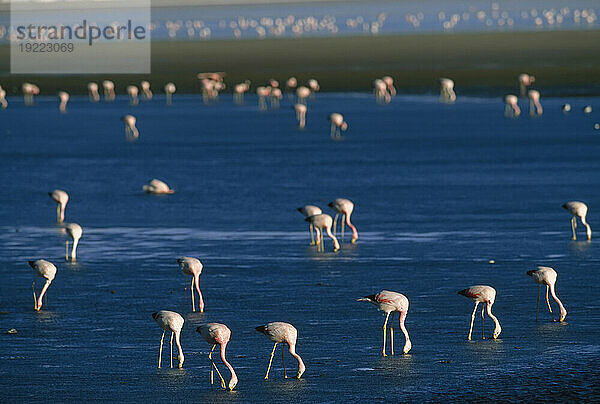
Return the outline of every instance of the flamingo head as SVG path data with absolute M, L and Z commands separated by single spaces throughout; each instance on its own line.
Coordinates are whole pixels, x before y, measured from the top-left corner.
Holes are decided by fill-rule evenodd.
M 497 339 L 498 337 L 501 333 L 501 328 L 500 324 L 497 323 L 493 333 L 493 339 Z
M 406 354 L 411 350 L 412 346 L 411 340 L 407 339 L 403 349 L 403 353 Z
M 561 307 L 560 312 L 560 316 L 558 321 L 562 323 L 562 321 L 563 323 L 565 318 L 567 314 L 567 313 L 566 309 L 563 307 Z
M 178 364 L 178 368 L 181 369 L 183 365 L 185 357 L 184 359 L 184 357 L 183 352 L 178 359 L 179 360 Z
M 299 365 L 298 372 L 296 376 L 297 380 L 298 378 L 299 380 L 304 373 L 306 369 L 304 364 L 301 362 Z
M 233 373 L 232 377 L 229 382 L 228 387 L 230 391 L 234 391 L 233 390 L 236 386 L 238 382 L 238 379 L 236 375 L 234 374 Z

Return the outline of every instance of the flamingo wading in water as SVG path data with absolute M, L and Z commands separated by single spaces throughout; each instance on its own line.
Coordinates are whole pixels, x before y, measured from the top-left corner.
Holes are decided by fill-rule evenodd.
M 136 118 L 132 115 L 126 115 L 121 118 L 125 125 L 125 129 L 126 139 L 130 141 L 138 140 L 139 136 L 139 132 L 136 126 Z
M 514 95 L 506 95 L 505 98 L 505 117 L 510 118 L 515 118 L 519 116 L 521 112 L 519 107 L 518 104 L 518 97 Z
M 59 189 L 55 189 L 54 191 L 48 193 L 51 198 L 57 203 L 57 223 L 63 223 L 64 219 L 66 206 L 69 199 L 69 195 L 64 191 Z
M 529 101 L 530 99 L 529 112 L 530 116 L 542 115 L 543 111 L 542 105 L 541 104 L 539 100 L 540 100 L 540 95 L 539 91 L 535 90 L 530 90 L 528 93 Z
M 178 262 L 180 270 L 186 275 L 191 275 L 192 277 L 190 291 L 191 289 L 191 296 L 193 312 L 195 312 L 194 291 L 194 285 L 199 297 L 198 305 L 200 313 L 204 312 L 204 304 L 202 294 L 199 287 L 199 279 L 202 272 L 203 266 L 201 262 L 197 258 L 189 257 L 182 257 L 177 259 L 177 264 Z M 187 286 L 187 280 L 186 283 Z
M 566 310 L 562 303 L 557 296 L 555 290 L 555 285 L 557 278 L 557 273 L 553 268 L 541 266 L 534 270 L 527 271 L 527 275 L 531 276 L 538 285 L 537 307 L 536 312 L 536 321 L 538 321 L 539 305 L 540 297 L 539 299 L 541 285 L 546 285 L 546 301 L 550 312 L 552 315 L 552 309 L 549 300 L 548 293 L 550 293 L 559 306 L 560 312 L 559 322 L 563 322 L 567 314 Z
M 367 296 L 357 299 L 357 301 L 365 301 L 373 304 L 379 308 L 377 309 L 386 313 L 386 318 L 383 327 L 383 346 L 382 350 L 383 356 L 386 356 L 386 327 L 391 313 L 390 332 L 391 355 L 394 355 L 394 339 L 393 322 L 394 312 L 399 312 L 399 318 L 398 320 L 399 326 L 405 337 L 405 344 L 403 350 L 404 354 L 408 353 L 412 347 L 409 335 L 404 323 L 406 318 L 409 307 L 409 300 L 403 295 L 396 292 L 384 290 L 376 294 Z
M 82 229 L 80 225 L 76 223 L 70 223 L 65 226 L 66 232 L 73 241 L 72 249 L 71 254 L 71 261 L 75 263 L 76 257 L 76 251 L 78 244 L 79 240 L 82 235 Z M 67 239 L 66 244 L 66 261 L 68 261 L 68 252 L 69 242 Z
M 156 179 L 152 179 L 149 184 L 143 185 L 143 190 L 145 193 L 157 195 L 168 194 L 173 194 L 175 191 L 171 189 L 166 183 L 160 180 Z
M 161 368 L 162 353 L 165 331 L 171 331 L 170 346 L 170 367 L 173 368 L 173 336 L 175 336 L 175 341 L 178 348 L 178 368 L 182 368 L 184 361 L 184 356 L 180 340 L 180 335 L 184 322 L 183 316 L 173 311 L 161 310 L 152 314 L 152 317 L 163 330 L 161 338 L 159 353 L 158 368 Z
M 88 85 L 88 93 L 90 102 L 97 102 L 100 100 L 100 96 L 98 90 L 98 84 L 94 82 L 89 82 Z
M 298 372 L 295 378 L 300 379 L 306 369 L 306 368 L 300 356 L 296 353 L 295 348 L 297 341 L 297 337 L 298 333 L 296 328 L 291 324 L 283 322 L 273 322 L 254 328 L 258 331 L 266 335 L 270 340 L 274 342 L 274 346 L 271 355 L 265 379 L 268 379 L 269 373 L 277 343 L 288 344 L 289 353 L 298 360 Z M 284 372 L 284 378 L 288 378 L 285 367 L 284 352 L 282 348 L 282 357 Z
M 481 315 L 482 321 L 482 339 L 485 339 L 484 334 L 484 326 L 483 322 L 484 318 L 484 309 L 486 309 L 488 316 L 495 322 L 495 328 L 493 334 L 493 338 L 495 339 L 501 334 L 501 327 L 499 321 L 491 312 L 491 308 L 494 303 L 496 295 L 496 290 L 490 286 L 480 285 L 476 285 L 460 291 L 457 293 L 471 299 L 475 302 L 475 306 L 471 318 L 470 328 L 468 336 L 468 340 L 471 340 L 471 338 L 474 320 L 479 303 L 485 303 L 485 308 L 482 307 Z
M 54 279 L 56 275 L 57 270 L 55 265 L 48 261 L 41 259 L 40 260 L 28 261 L 29 265 L 36 271 L 37 276 L 45 278 L 45 283 L 42 289 L 38 298 L 36 300 L 35 285 L 35 280 L 32 285 L 34 301 L 34 308 L 37 312 L 41 309 L 42 305 L 42 299 L 46 293 L 49 286 Z
M 587 205 L 585 203 L 577 201 L 569 201 L 561 206 L 568 211 L 572 216 L 571 223 L 573 235 L 572 239 L 576 240 L 577 217 L 579 217 L 582 223 L 586 228 L 587 237 L 589 242 L 591 240 L 592 232 L 590 225 L 586 221 L 586 217 L 588 209 Z
M 337 221 L 340 214 L 342 214 L 341 227 L 341 237 L 340 239 L 343 243 L 344 233 L 344 224 L 347 224 L 352 230 L 352 237 L 351 241 L 354 245 L 358 238 L 358 233 L 356 227 L 350 222 L 350 218 L 354 208 L 354 203 L 348 199 L 342 198 L 338 198 L 328 204 L 328 206 L 336 211 L 336 214 L 333 223 L 333 233 L 336 234 Z
M 167 105 L 171 105 L 172 103 L 172 97 L 175 92 L 176 92 L 176 85 L 170 82 L 165 85 L 164 89 L 166 96 L 166 103 Z
M 446 78 L 440 78 L 440 101 L 444 103 L 454 103 L 456 100 L 456 95 L 454 91 L 454 84 L 453 80 Z
M 216 345 L 220 345 L 220 356 L 222 361 L 232 374 L 228 386 L 229 390 L 233 390 L 239 381 L 232 365 L 227 360 L 225 354 L 227 345 L 230 340 L 231 335 L 231 331 L 226 325 L 218 323 L 209 323 L 204 325 L 199 326 L 196 331 L 201 334 L 204 339 L 212 346 L 209 356 L 211 364 L 211 390 L 214 383 L 214 371 L 215 369 L 221 380 L 221 387 L 226 389 L 225 381 L 212 358 L 212 354 Z
M 337 239 L 333 233 L 332 235 L 331 228 L 333 223 L 333 219 L 329 215 L 325 214 L 317 214 L 306 218 L 305 220 L 313 225 L 315 229 L 316 233 L 316 243 L 318 251 L 324 251 L 323 228 L 328 235 L 332 239 L 334 247 L 334 253 L 340 249 L 340 245 Z
M 67 104 L 69 100 L 70 97 L 68 93 L 64 91 L 60 91 L 58 94 L 59 100 L 60 101 L 59 108 L 60 112 L 65 113 L 66 111 Z
M 294 105 L 294 109 L 296 113 L 296 117 L 298 121 L 298 126 L 300 129 L 304 129 L 306 124 L 306 117 L 307 107 L 305 104 L 297 103 Z
M 341 137 L 340 130 L 345 132 L 348 128 L 348 124 L 344 119 L 342 114 L 336 113 L 331 113 L 328 119 L 331 123 L 331 130 L 330 135 L 332 139 L 338 139 Z
M 322 211 L 319 207 L 312 205 L 305 205 L 304 207 L 298 208 L 296 209 L 306 217 L 304 218 L 306 218 L 323 213 L 322 212 Z M 314 227 L 311 221 L 309 224 L 309 231 L 311 239 L 311 244 L 309 245 L 315 245 L 315 240 L 313 234 L 313 229 Z

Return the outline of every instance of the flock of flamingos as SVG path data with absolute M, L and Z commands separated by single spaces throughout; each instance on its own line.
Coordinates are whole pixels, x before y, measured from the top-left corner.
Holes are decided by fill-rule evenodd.
M 329 207 L 336 213 L 334 218 L 312 204 L 298 209 L 308 223 L 311 242 L 320 251 L 324 251 L 323 232 L 332 240 L 334 252 L 340 250 L 340 243 L 337 237 L 337 222 L 341 215 L 341 240 L 343 241 L 345 224 L 352 230 L 351 243 L 358 241 L 358 230 L 351 220 L 354 204 L 350 199 L 339 198 L 329 203 Z M 238 380 L 234 369 L 226 358 L 225 352 L 232 333 L 226 325 L 218 323 L 208 323 L 197 328 L 197 332 L 212 346 L 209 356 L 211 364 L 211 387 L 214 383 L 214 371 L 219 376 L 222 389 L 234 390 Z M 386 356 L 387 325 L 390 319 L 390 336 L 391 354 L 394 355 L 394 314 L 398 312 L 398 325 L 405 338 L 403 353 L 408 353 L 412 346 L 405 323 L 410 301 L 400 293 L 384 290 L 378 293 L 357 299 L 371 303 L 386 314 L 383 330 L 383 356 Z M 298 362 L 297 379 L 302 376 L 306 368 L 302 359 L 296 352 L 297 330 L 292 324 L 281 322 L 273 322 L 255 328 L 274 342 L 265 379 L 268 379 L 277 343 L 287 344 L 289 352 Z M 476 285 L 457 292 L 475 302 L 467 338 L 471 340 L 474 320 L 480 303 L 484 306 L 481 311 L 482 325 L 482 338 L 485 339 L 483 323 L 485 312 L 492 319 L 495 325 L 492 337 L 497 338 L 501 332 L 501 324 L 491 311 L 497 292 L 492 286 Z M 185 321 L 180 314 L 172 311 L 162 310 L 151 315 L 163 331 L 159 351 L 158 367 L 161 368 L 164 337 L 166 332 L 170 330 L 170 366 L 173 367 L 173 338 L 178 350 L 178 368 L 182 367 L 185 359 L 179 336 Z M 539 267 L 526 273 L 538 284 L 538 313 L 541 286 L 546 285 L 546 303 L 552 314 L 549 293 L 559 306 L 558 321 L 562 322 L 568 313 L 556 294 L 555 287 L 557 272 L 549 267 Z M 65 211 L 69 198 L 67 192 L 57 189 L 48 194 L 57 204 L 57 222 L 73 242 L 70 257 L 72 262 L 76 260 L 76 250 L 83 231 L 81 226 L 75 223 L 64 223 Z M 192 257 L 183 257 L 176 260 L 183 274 L 191 276 L 191 290 L 192 310 L 196 312 L 195 297 L 197 292 L 199 312 L 204 312 L 204 303 L 199 284 L 199 280 L 203 267 L 201 261 Z M 295 108 L 300 129 L 305 126 L 307 99 L 320 89 L 317 80 L 310 80 L 307 86 L 297 87 L 297 80 L 292 77 L 286 81 L 286 90 L 290 93 L 295 90 L 297 101 Z M 45 278 L 45 283 L 38 297 L 33 282 L 34 309 L 40 311 L 43 299 L 58 270 L 53 263 L 40 259 L 29 263 L 39 277 Z M 283 94 L 276 80 L 270 80 L 269 84 L 255 89 L 259 99 L 259 110 L 277 106 Z M 203 73 L 198 76 L 202 83 L 204 102 L 212 102 L 224 87 L 222 73 Z M 576 240 L 577 217 L 586 228 L 587 239 L 591 240 L 591 227 L 586 221 L 587 207 L 583 202 L 571 201 L 561 206 L 571 214 L 572 239 Z M 538 115 L 542 113 L 538 90 L 526 90 L 534 81 L 533 77 L 523 73 L 519 78 L 522 95 L 528 95 L 530 102 L 530 115 Z M 378 103 L 387 103 L 397 94 L 390 76 L 374 81 L 374 93 Z M 448 103 L 456 101 L 453 81 L 445 78 L 440 80 L 440 101 Z M 154 178 L 149 184 L 143 186 L 144 192 L 151 194 L 170 194 L 174 192 L 166 183 Z M 340 130 L 346 130 L 348 125 L 341 114 L 333 112 L 330 116 L 332 138 L 340 137 Z M 127 139 L 134 140 L 139 137 L 135 117 L 127 115 L 123 117 Z M 231 373 L 228 385 L 213 360 L 212 353 L 219 344 L 221 360 Z M 507 117 L 517 117 L 520 113 L 517 96 L 509 95 L 505 97 Z M 39 87 L 25 82 L 22 88 L 26 105 L 32 105 L 34 95 L 39 94 Z M 243 82 L 234 86 L 234 101 L 242 104 L 244 93 L 250 89 L 250 82 Z M 103 84 L 105 99 L 110 100 L 115 98 L 114 84 L 106 80 Z M 97 83 L 90 83 L 88 87 L 90 100 L 95 103 L 100 100 Z M 138 88 L 130 85 L 127 89 L 131 104 L 138 104 Z M 167 104 L 171 104 L 176 85 L 169 82 L 165 87 Z M 141 85 L 143 98 L 150 99 L 152 95 L 149 82 L 145 81 Z M 66 92 L 60 92 L 60 111 L 65 111 L 69 96 Z M 7 107 L 4 90 L 0 87 L 0 106 Z M 69 260 L 69 240 L 66 240 L 66 259 Z M 566 103 L 562 110 L 571 110 Z M 284 373 L 286 379 L 285 365 L 283 361 Z

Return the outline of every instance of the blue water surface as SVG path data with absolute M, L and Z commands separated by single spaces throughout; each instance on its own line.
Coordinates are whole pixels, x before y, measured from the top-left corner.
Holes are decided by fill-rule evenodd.
M 599 113 L 582 114 L 584 104 L 600 107 L 598 98 L 543 99 L 544 116 L 530 119 L 526 101 L 520 101 L 525 113 L 515 121 L 503 117 L 503 98 L 460 97 L 454 105 L 442 105 L 435 96 L 397 96 L 388 106 L 377 105 L 369 93 L 318 94 L 309 102 L 307 129 L 298 131 L 290 101 L 285 100 L 279 109 L 259 113 L 255 96 L 239 107 L 225 93 L 216 104 L 203 105 L 199 96 L 176 95 L 170 108 L 160 96 L 132 108 L 123 97 L 112 103 L 90 104 L 86 98 L 73 97 L 65 114 L 60 114 L 56 98 L 41 98 L 30 108 L 14 97 L 0 119 L 0 401 L 136 401 L 273 402 L 552 400 L 598 400 L 600 396 L 598 362 L 600 358 L 599 247 L 596 238 L 587 242 L 581 225 L 578 241 L 572 241 L 568 214 L 560 205 L 568 200 L 584 200 L 589 206 L 588 222 L 600 230 L 600 131 L 593 128 Z M 327 237 L 325 254 L 308 245 L 308 226 L 295 208 L 311 202 L 333 215 L 326 203 L 338 197 L 352 198 L 356 205 L 352 219 L 361 234 L 357 244 L 349 244 L 349 232 L 340 252 L 334 253 Z M 381 357 L 383 313 L 355 299 L 384 289 L 401 292 L 411 300 L 406 324 L 413 343 L 411 354 Z M 253 328 L 270 321 L 288 321 L 299 329 L 298 351 L 308 367 L 302 380 L 283 379 L 281 357 L 276 353 L 270 381 L 262 380 L 273 344 Z M 227 353 L 241 380 L 233 393 L 209 388 L 209 346 L 194 329 L 203 322 L 223 322 L 233 330 Z M 150 315 L 159 309 L 176 310 L 186 317 L 181 341 L 187 358 L 182 370 L 156 367 L 161 331 Z M 490 340 L 493 323 L 485 319 L 486 340 L 479 339 L 481 323 L 476 319 L 473 342 L 466 339 L 473 304 L 455 292 L 476 283 L 492 285 L 498 293 L 493 309 L 504 328 L 499 340 Z M 569 312 L 565 323 L 555 323 L 541 300 L 539 322 L 535 321 L 537 285 L 524 273 L 538 265 L 553 266 L 558 272 L 557 292 Z M 79 223 L 84 229 L 76 263 L 64 262 L 65 237 L 55 225 L 55 204 L 46 194 L 57 187 L 70 193 L 65 220 Z M 201 283 L 206 305 L 205 314 L 193 313 L 175 258 L 185 255 L 199 257 L 205 265 Z M 42 311 L 33 311 L 31 284 L 36 277 L 26 261 L 39 258 L 51 260 L 59 268 Z M 350 125 L 340 141 L 330 140 L 327 117 L 330 112 L 342 112 Z M 176 189 L 176 194 L 160 197 L 145 195 L 141 186 L 152 178 L 160 178 Z M 126 142 L 121 115 L 134 113 L 141 136 L 137 142 Z M 294 375 L 297 364 L 286 355 L 287 374 Z M 396 330 L 396 353 L 401 352 L 404 337 Z M 568 101 L 574 108 L 565 116 L 559 107 Z M 225 378 L 230 373 L 216 360 Z

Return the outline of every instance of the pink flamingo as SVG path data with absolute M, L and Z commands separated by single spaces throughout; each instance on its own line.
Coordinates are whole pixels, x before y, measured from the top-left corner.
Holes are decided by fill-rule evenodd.
M 72 249 L 71 254 L 71 261 L 75 263 L 76 257 L 76 250 L 80 239 L 82 235 L 82 228 L 79 224 L 75 223 L 70 223 L 65 225 L 65 230 L 68 235 L 73 241 Z M 69 242 L 67 238 L 66 243 L 66 261 L 68 261 L 68 250 Z
M 305 104 L 297 103 L 294 105 L 294 109 L 296 113 L 296 117 L 298 121 L 298 127 L 301 129 L 305 128 L 307 107 Z
M 480 285 L 476 285 L 460 291 L 457 293 L 471 299 L 475 302 L 475 306 L 471 318 L 470 331 L 469 329 L 468 340 L 471 340 L 472 329 L 477 307 L 478 307 L 479 303 L 485 303 L 488 316 L 495 322 L 495 328 L 493 334 L 493 338 L 495 339 L 501 334 L 501 327 L 499 321 L 491 312 L 491 308 L 494 303 L 496 295 L 496 290 L 490 286 Z M 484 309 L 483 307 L 481 312 L 482 324 L 482 339 L 485 339 L 484 334 L 483 322 L 484 318 Z
M 163 330 L 159 351 L 159 355 L 158 368 L 161 368 L 162 351 L 165 332 L 167 331 L 171 331 L 170 346 L 170 367 L 173 368 L 173 336 L 175 336 L 175 340 L 178 348 L 178 368 L 182 368 L 184 361 L 184 356 L 180 340 L 180 336 L 184 321 L 183 317 L 178 313 L 171 311 L 161 310 L 152 314 L 153 318 Z
M 55 189 L 54 191 L 48 193 L 51 198 L 57 203 L 57 223 L 63 223 L 65 215 L 65 210 L 69 199 L 69 195 L 64 191 L 59 189 Z
M 100 96 L 98 90 L 98 84 L 94 82 L 89 82 L 88 85 L 88 90 L 89 98 L 90 102 L 97 102 L 100 100 Z
M 199 287 L 199 278 L 202 272 L 203 266 L 201 262 L 196 258 L 188 257 L 177 258 L 177 262 L 181 270 L 185 275 L 192 275 L 191 288 L 191 295 L 193 311 L 195 313 L 194 291 L 194 284 L 199 297 L 199 310 L 201 313 L 204 312 L 204 304 L 202 294 Z
M 311 94 L 311 90 L 305 86 L 301 86 L 297 88 L 296 93 L 298 99 L 298 103 L 302 104 L 306 104 L 306 100 Z
M 145 100 L 151 100 L 153 96 L 153 94 L 150 87 L 151 87 L 149 81 L 141 81 L 140 85 L 142 90 L 142 95 Z
M 208 323 L 197 328 L 197 332 L 201 334 L 204 339 L 212 346 L 209 356 L 211 364 L 211 390 L 214 383 L 214 368 L 221 379 L 221 386 L 226 390 L 225 381 L 212 358 L 213 351 L 216 345 L 220 345 L 220 352 L 221 360 L 229 370 L 231 374 L 231 378 L 228 385 L 229 390 L 233 390 L 238 383 L 238 379 L 234 369 L 230 363 L 226 359 L 225 353 L 227 344 L 230 340 L 231 335 L 231 331 L 226 325 L 218 323 Z
M 323 230 L 324 229 L 333 242 L 334 247 L 333 251 L 335 252 L 339 250 L 340 246 L 338 241 L 334 234 L 331 233 L 331 229 L 333 221 L 330 215 L 324 214 L 317 214 L 306 218 L 305 220 L 313 225 L 315 229 L 316 233 L 316 243 L 318 251 L 324 251 Z
M 354 203 L 348 199 L 342 198 L 338 198 L 328 204 L 328 206 L 336 211 L 336 214 L 333 223 L 333 233 L 336 234 L 337 221 L 340 214 L 344 215 L 343 216 L 341 222 L 341 237 L 342 243 L 344 236 L 344 221 L 352 230 L 352 237 L 351 241 L 353 244 L 357 242 L 358 236 L 357 228 L 350 222 L 350 218 L 354 208 Z
M 379 79 L 378 79 L 373 82 L 376 99 L 376 100 L 378 104 L 386 104 L 390 102 L 391 100 L 391 96 L 389 92 L 388 93 L 388 88 L 386 84 L 383 80 Z
M 136 126 L 136 118 L 132 115 L 126 115 L 121 118 L 125 125 L 125 129 L 126 139 L 130 141 L 138 140 L 139 136 L 139 132 Z
M 385 84 L 386 84 L 391 96 L 394 97 L 396 96 L 397 92 L 395 87 L 394 86 L 394 81 L 392 77 L 390 76 L 384 76 L 382 79 Z
M 8 107 L 8 103 L 5 97 L 6 97 L 6 92 L 0 85 L 0 106 L 2 109 L 6 109 Z
M 557 278 L 557 273 L 553 268 L 549 267 L 540 266 L 535 270 L 527 271 L 527 275 L 531 276 L 536 283 L 538 283 L 538 291 L 536 315 L 536 321 L 538 320 L 539 306 L 540 285 L 546 285 L 546 301 L 550 312 L 552 315 L 552 311 L 548 296 L 548 291 L 559 306 L 560 312 L 559 322 L 563 322 L 567 314 L 566 310 L 562 303 L 557 296 L 555 292 L 555 285 Z
M 407 354 L 412 347 L 409 335 L 404 323 L 406 318 L 409 307 L 409 301 L 407 297 L 402 294 L 396 292 L 384 290 L 376 294 L 367 296 L 357 299 L 357 301 L 365 301 L 374 304 L 381 311 L 386 312 L 386 318 L 383 327 L 383 349 L 382 347 L 383 356 L 386 356 L 386 328 L 390 314 L 392 317 L 390 327 L 391 355 L 394 355 L 394 341 L 393 322 L 394 312 L 399 312 L 399 326 L 405 337 L 405 344 L 402 353 Z
M 234 96 L 233 96 L 235 104 L 243 104 L 244 98 L 244 94 L 249 91 L 251 82 L 247 80 L 245 82 L 239 83 L 234 86 Z
M 166 96 L 166 103 L 167 105 L 171 105 L 172 103 L 172 99 L 173 95 L 176 91 L 176 85 L 170 82 L 165 85 L 164 89 Z
M 46 260 L 40 259 L 41 260 L 28 261 L 29 265 L 36 271 L 37 276 L 41 277 L 46 279 L 45 283 L 40 293 L 39 298 L 36 299 L 35 286 L 35 280 L 32 285 L 34 301 L 34 308 L 37 312 L 41 309 L 42 305 L 42 299 L 46 293 L 48 288 L 55 277 L 57 270 L 54 264 Z
M 267 101 L 266 101 L 269 96 L 271 92 L 271 87 L 261 86 L 257 87 L 256 91 L 258 98 L 258 104 L 259 110 L 263 111 L 267 109 Z
M 589 242 L 591 240 L 592 232 L 590 225 L 586 221 L 586 217 L 588 209 L 587 205 L 585 203 L 577 201 L 569 201 L 561 206 L 568 211 L 572 216 L 571 222 L 573 235 L 573 240 L 577 240 L 576 236 L 577 218 L 578 216 L 582 223 L 586 227 L 587 237 Z
M 330 135 L 332 139 L 340 138 L 340 129 L 345 132 L 348 128 L 348 125 L 344 118 L 342 114 L 338 113 L 333 113 L 327 118 L 331 123 L 331 131 Z
M 128 94 L 130 98 L 130 105 L 138 105 L 139 101 L 138 97 L 139 91 L 137 87 L 132 85 L 131 85 L 126 88 Z
M 540 101 L 540 95 L 539 91 L 535 90 L 529 90 L 528 94 L 530 101 L 530 105 L 529 110 L 530 116 L 542 115 L 543 111 Z
M 280 89 L 276 87 L 271 89 L 270 96 L 271 108 L 275 109 L 279 108 L 280 104 L 280 101 L 283 97 L 281 89 Z
M 66 111 L 67 104 L 70 98 L 68 93 L 63 91 L 59 91 L 58 96 L 60 101 L 59 108 L 60 112 L 65 113 Z
M 322 212 L 322 211 L 319 207 L 312 205 L 305 205 L 304 207 L 298 208 L 296 209 L 306 217 L 304 218 L 306 218 L 323 213 Z M 313 222 L 309 223 L 309 231 L 311 239 L 311 244 L 309 245 L 315 245 L 315 240 L 313 236 L 313 229 L 314 227 L 312 223 Z
M 531 86 L 535 81 L 535 77 L 531 75 L 523 73 L 518 76 L 518 82 L 519 80 L 521 96 L 525 96 L 526 95 L 527 87 Z
M 289 353 L 298 360 L 298 372 L 295 378 L 300 379 L 306 369 L 301 357 L 296 353 L 295 348 L 297 341 L 298 330 L 293 325 L 283 322 L 274 322 L 254 328 L 258 331 L 266 335 L 270 340 L 274 342 L 274 346 L 271 355 L 265 379 L 268 379 L 269 373 L 277 343 L 288 344 Z M 285 367 L 284 352 L 282 348 L 282 357 L 284 372 L 284 378 L 288 378 Z
M 104 80 L 102 83 L 103 88 L 104 92 L 104 97 L 106 101 L 112 101 L 114 100 L 116 95 L 115 92 L 114 88 L 115 88 L 114 82 L 113 82 L 109 80 Z
M 450 79 L 446 78 L 440 78 L 440 101 L 446 103 L 454 103 L 456 100 L 456 95 L 454 91 L 454 81 Z
M 505 98 L 505 116 L 508 118 L 515 118 L 519 116 L 521 112 L 521 111 L 518 105 L 518 97 L 514 95 L 506 95 Z
M 167 194 L 173 194 L 175 191 L 169 187 L 166 183 L 160 180 L 156 179 L 152 179 L 147 185 L 143 185 L 143 190 L 145 193 L 158 195 Z
M 39 94 L 40 90 L 38 86 L 30 83 L 23 83 L 22 86 L 22 90 L 24 98 L 24 103 L 28 106 L 33 105 L 34 97 L 34 96 Z

